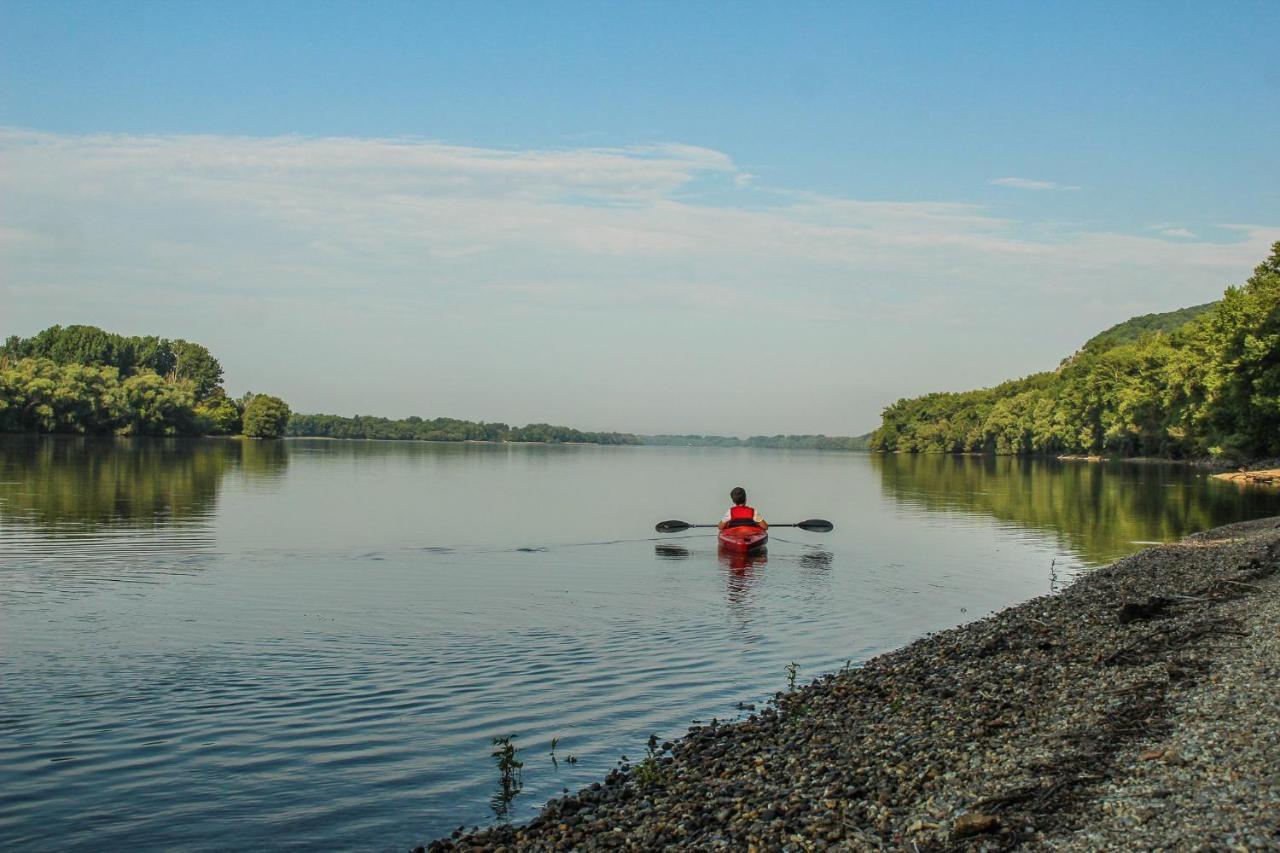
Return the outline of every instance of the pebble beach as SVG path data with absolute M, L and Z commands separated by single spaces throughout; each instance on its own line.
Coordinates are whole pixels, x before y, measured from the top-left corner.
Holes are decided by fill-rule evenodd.
M 1280 849 L 1280 517 L 1222 527 L 1142 552 L 1085 575 L 1058 595 L 1037 598 L 965 626 L 924 637 L 906 647 L 776 696 L 772 705 L 738 723 L 695 726 L 678 741 L 653 744 L 648 758 L 620 768 L 580 792 L 550 801 L 530 823 L 463 830 L 418 848 L 431 851 L 654 849 L 672 847 L 713 850 L 920 850 Z

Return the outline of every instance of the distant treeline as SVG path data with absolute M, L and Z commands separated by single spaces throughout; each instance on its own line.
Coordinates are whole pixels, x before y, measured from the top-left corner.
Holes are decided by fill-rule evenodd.
M 636 435 L 613 432 L 588 432 L 562 426 L 539 423 L 518 427 L 496 422 L 479 422 L 447 418 L 425 419 L 416 416 L 395 420 L 379 417 L 358 415 L 353 417 L 319 414 L 293 414 L 285 430 L 288 436 L 391 440 L 580 443 L 612 445 L 632 445 L 640 443 Z
M 867 450 L 870 434 L 859 436 L 793 435 L 755 436 L 744 439 L 733 436 L 700 435 L 696 434 L 678 435 L 639 435 L 640 444 L 670 446 L 751 447 L 789 449 Z
M 276 397 L 247 394 L 233 401 L 222 386 L 223 368 L 204 346 L 179 339 L 121 336 L 89 325 L 53 326 L 30 338 L 9 337 L 0 348 L 0 432 L 23 432 L 170 436 L 243 433 L 260 437 L 278 436 L 289 414 L 287 405 Z
M 319 414 L 292 414 L 285 433 L 294 437 L 314 437 L 393 440 L 582 443 L 609 445 L 645 445 L 789 448 L 845 450 L 866 450 L 868 436 L 850 437 L 815 435 L 754 436 L 750 438 L 698 435 L 638 435 L 629 433 L 580 431 L 569 427 L 538 423 L 516 428 L 500 422 L 483 422 L 444 418 L 426 419 L 415 417 L 394 420 L 380 417 L 358 415 L 353 417 Z
M 1097 454 L 1183 458 L 1214 456 L 1240 460 L 1280 455 L 1280 247 L 1280 242 L 1243 286 L 1228 288 L 1222 301 L 1166 315 L 1148 315 L 1101 334 L 1053 372 L 1036 374 L 990 388 L 958 393 L 936 393 L 895 403 L 884 410 L 882 424 L 871 436 L 872 449 L 915 452 L 983 452 L 1005 454 Z

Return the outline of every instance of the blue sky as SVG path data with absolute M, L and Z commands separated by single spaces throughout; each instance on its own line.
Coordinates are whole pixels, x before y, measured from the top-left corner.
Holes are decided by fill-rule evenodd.
M 1274 3 L 679 4 L 675 3 L 0 3 L 0 317 L 5 335 L 72 321 L 205 340 L 224 361 L 232 389 L 273 390 L 302 410 L 560 421 L 595 428 L 729 432 L 864 432 L 897 396 L 985 384 L 1051 366 L 1095 331 L 1132 315 L 1207 301 L 1246 276 L 1280 234 L 1280 68 L 1274 61 Z M 763 398 L 706 384 L 727 365 L 747 363 L 768 392 Z

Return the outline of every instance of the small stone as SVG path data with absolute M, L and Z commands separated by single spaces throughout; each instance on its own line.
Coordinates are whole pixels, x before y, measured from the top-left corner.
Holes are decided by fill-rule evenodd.
M 963 815 L 953 823 L 953 834 L 957 837 L 966 837 L 995 831 L 999 828 L 1000 822 L 998 817 L 975 812 Z

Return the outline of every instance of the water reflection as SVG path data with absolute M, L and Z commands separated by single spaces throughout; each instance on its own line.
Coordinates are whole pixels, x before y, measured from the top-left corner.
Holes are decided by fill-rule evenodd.
M 239 452 L 232 454 L 233 460 L 238 462 L 241 471 L 246 480 L 259 485 L 271 485 L 283 480 L 287 472 L 291 443 L 283 441 L 259 441 L 244 439 L 227 441 Z
M 248 483 L 269 483 L 283 476 L 289 457 L 284 443 L 226 439 L 205 440 L 55 436 L 0 436 L 0 557 L 63 566 L 71 564 L 139 566 L 142 553 L 159 555 L 165 570 L 211 548 L 215 542 L 213 520 L 220 491 L 229 475 L 239 472 Z
M 768 554 L 766 548 L 749 554 L 720 548 L 718 555 L 719 562 L 726 569 L 725 576 L 728 602 L 731 608 L 741 610 L 749 604 L 752 589 L 758 577 L 757 568 L 763 568 L 768 562 Z
M 740 574 L 746 576 L 752 574 L 756 566 L 765 566 L 768 562 L 768 548 L 762 548 L 756 551 L 744 552 L 736 549 L 720 548 L 718 552 L 719 562 L 730 570 L 731 574 Z
M 512 803 L 520 790 L 500 787 L 490 798 L 489 805 L 496 821 L 504 823 L 510 821 Z
M 1173 541 L 1188 534 L 1235 521 L 1280 513 L 1280 495 L 1257 490 L 1243 491 L 1206 479 L 1204 473 L 1191 467 L 1167 464 L 1062 462 L 1057 460 L 1004 457 L 962 457 L 925 454 L 872 454 L 870 463 L 880 474 L 880 491 L 898 502 L 932 511 L 956 511 L 996 518 L 1022 527 L 1053 531 L 1089 563 L 1102 564 L 1154 542 Z
M 197 442 L 174 440 L 121 440 L 61 437 L 43 438 L 25 436 L 0 438 L 0 515 L 9 520 L 25 520 L 47 529 L 60 531 L 70 527 L 83 529 L 115 524 L 150 524 L 202 516 L 214 500 L 229 462 L 229 442 L 216 442 L 202 450 Z
M 225 475 L 238 470 L 252 480 L 270 480 L 282 476 L 289 460 L 285 443 L 226 439 L 199 440 L 49 436 L 0 436 L 0 518 L 31 523 L 50 532 L 93 529 L 103 526 L 152 526 L 206 517 L 214 505 Z

